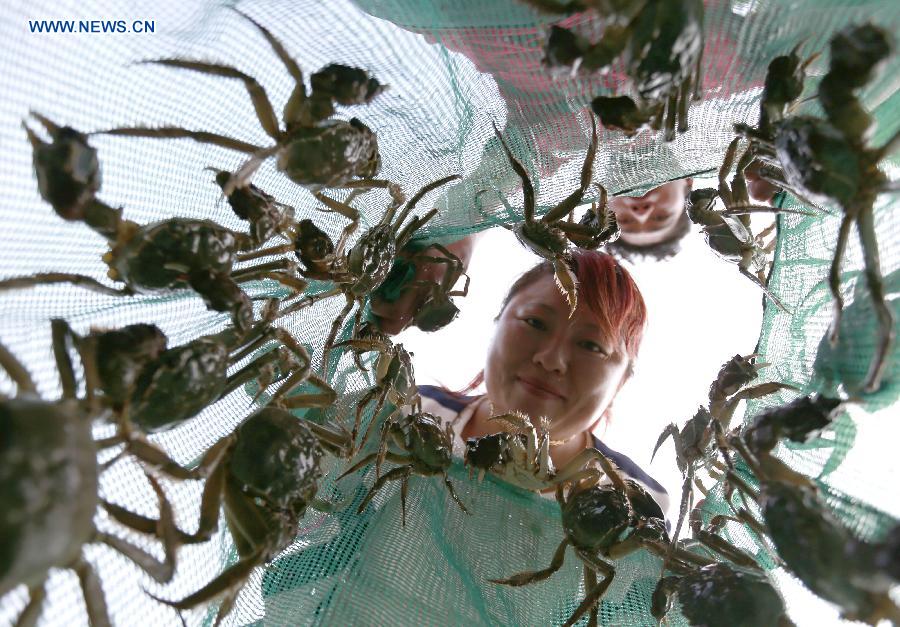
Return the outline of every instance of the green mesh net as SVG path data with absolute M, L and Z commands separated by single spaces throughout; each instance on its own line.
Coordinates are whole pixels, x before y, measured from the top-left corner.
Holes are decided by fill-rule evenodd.
M 543 36 L 551 19 L 515 2 L 392 0 L 316 2 L 250 1 L 238 7 L 272 30 L 307 74 L 332 61 L 366 68 L 391 89 L 368 106 L 339 111 L 339 117 L 358 116 L 379 133 L 384 177 L 399 182 L 408 194 L 445 173 L 462 173 L 462 183 L 424 199 L 441 210 L 419 236 L 444 241 L 521 218 L 522 191 L 493 133 L 494 121 L 535 182 L 539 207 L 551 207 L 574 188 L 591 133 L 586 106 L 595 95 L 616 93 L 623 83 L 621 68 L 592 78 L 551 75 L 541 67 Z M 7 7 L 0 21 L 3 56 L 1 105 L 3 277 L 58 269 L 103 278 L 103 241 L 82 224 L 61 222 L 39 198 L 21 121 L 31 108 L 82 131 L 126 125 L 175 125 L 212 131 L 264 145 L 267 141 L 239 82 L 133 62 L 181 56 L 232 64 L 259 79 L 278 110 L 292 89 L 291 79 L 258 32 L 223 2 L 136 4 L 98 0 L 65 7 L 38 2 Z M 413 478 L 404 529 L 395 485 L 384 489 L 361 516 L 354 510 L 373 480 L 371 470 L 335 483 L 339 463 L 322 484 L 321 496 L 349 505 L 335 516 L 309 509 L 290 548 L 248 580 L 227 624 L 485 624 L 516 625 L 562 624 L 583 597 L 582 566 L 570 553 L 562 570 L 544 582 L 520 588 L 494 586 L 485 579 L 547 566 L 562 535 L 556 503 L 487 478 L 479 485 L 457 461 L 449 475 L 472 516 L 461 513 L 438 478 Z M 900 11 L 894 1 L 706 1 L 703 100 L 690 108 L 690 130 L 667 145 L 649 131 L 630 139 L 601 129 L 594 177 L 612 193 L 637 193 L 669 180 L 717 170 L 737 122 L 755 123 L 767 62 L 805 39 L 804 52 L 825 50 L 831 34 L 849 23 L 869 20 L 898 32 Z M 857 239 L 852 237 L 842 270 L 847 306 L 837 346 L 823 341 L 832 312 L 826 280 L 840 217 L 833 207 L 812 217 L 782 215 L 770 286 L 793 313 L 767 307 L 757 349 L 771 365 L 763 376 L 809 391 L 835 391 L 864 377 L 877 337 Z M 0 302 L 3 341 L 30 368 L 45 399 L 59 393 L 50 351 L 49 318 L 66 317 L 77 331 L 153 320 L 175 345 L 222 327 L 228 316 L 209 312 L 192 292 L 118 299 L 63 285 L 5 293 Z M 234 170 L 245 156 L 185 140 L 145 140 L 95 136 L 105 178 L 100 198 L 140 223 L 173 216 L 209 218 L 236 230 L 245 228 L 224 203 L 206 165 Z M 900 513 L 886 498 L 900 477 L 866 452 L 896 433 L 896 404 L 899 382 L 895 349 L 880 391 L 862 397 L 827 440 L 779 449 L 782 460 L 819 481 L 832 507 L 860 536 L 877 537 Z M 97 567 L 114 623 L 178 624 L 176 612 L 153 601 L 141 589 L 174 599 L 198 589 L 237 559 L 230 535 L 223 527 L 211 543 L 181 548 L 175 581 L 158 587 L 129 562 L 106 547 L 88 545 L 83 554 Z M 613 625 L 653 625 L 648 600 L 660 574 L 661 560 L 641 552 L 616 563 L 616 580 L 603 599 L 601 621 Z M 249 414 L 252 389 L 235 392 L 180 428 L 154 437 L 175 459 L 188 465 Z M 888 298 L 900 322 L 900 230 L 895 196 L 881 195 L 875 212 Z M 102 475 L 102 495 L 147 516 L 158 515 L 155 499 L 137 463 L 124 460 Z M 894 54 L 878 80 L 862 96 L 878 119 L 877 146 L 900 127 L 900 55 Z M 345 221 L 314 211 L 314 197 L 285 178 L 268 161 L 253 182 L 336 236 Z M 155 34 L 37 34 L 27 22 L 52 19 L 154 19 Z M 81 624 L 86 620 L 77 578 L 69 571 L 52 571 L 42 618 L 48 624 Z M 344 300 L 330 298 L 282 323 L 309 348 L 318 366 L 324 339 Z M 344 355 L 328 375 L 342 399 L 325 417 L 344 418 L 373 380 Z M 165 481 L 181 529 L 194 530 L 202 484 Z M 376 190 L 365 197 L 361 227 L 375 223 L 387 205 L 387 196 Z M 27 602 L 23 587 L 2 598 L 0 622 L 12 621 Z M 735 526 L 726 530 L 734 544 L 762 554 L 754 536 Z M 212 624 L 214 608 L 184 612 L 188 624 Z M 264 280 L 250 286 L 251 296 L 280 295 L 280 285 Z M 727 511 L 720 489 L 706 498 L 706 516 Z M 748 404 L 746 416 L 792 397 L 785 393 Z M 587 34 L 597 26 L 581 17 L 566 24 Z M 98 528 L 124 533 L 103 514 L 98 514 Z M 801 104 L 800 112 L 818 112 L 814 99 Z M 896 156 L 883 164 L 893 173 L 898 165 Z M 111 434 L 111 427 L 97 427 L 96 437 Z

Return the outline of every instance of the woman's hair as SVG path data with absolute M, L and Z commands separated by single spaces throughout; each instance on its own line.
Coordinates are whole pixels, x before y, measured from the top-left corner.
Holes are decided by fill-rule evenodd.
M 647 316 L 646 306 L 637 285 L 624 267 L 612 256 L 604 252 L 575 249 L 567 262 L 578 281 L 577 294 L 580 301 L 585 303 L 599 320 L 602 332 L 612 340 L 616 346 L 624 345 L 629 361 L 626 379 L 632 375 L 634 363 L 643 337 Z M 500 317 L 513 297 L 519 292 L 544 276 L 553 276 L 555 270 L 550 261 L 543 261 L 524 273 L 512 284 L 502 304 L 496 319 Z M 484 380 L 483 370 L 466 386 L 453 394 L 462 396 L 476 389 Z

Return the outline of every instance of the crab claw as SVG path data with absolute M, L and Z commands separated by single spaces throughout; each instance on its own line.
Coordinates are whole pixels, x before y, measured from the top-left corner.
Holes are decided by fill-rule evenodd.
M 555 257 L 552 261 L 555 272 L 554 276 L 556 284 L 560 291 L 566 299 L 570 309 L 569 318 L 573 316 L 577 307 L 577 279 L 576 277 L 564 259 L 560 257 Z

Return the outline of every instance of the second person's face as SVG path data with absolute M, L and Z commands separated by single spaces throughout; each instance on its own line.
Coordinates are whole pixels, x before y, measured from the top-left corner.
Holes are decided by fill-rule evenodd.
M 485 374 L 487 393 L 496 414 L 518 410 L 534 418 L 547 415 L 551 420 L 553 437 L 565 439 L 588 429 L 610 404 L 624 380 L 629 361 L 622 345 L 613 346 L 610 338 L 604 336 L 596 316 L 581 300 L 573 317 L 569 318 L 569 308 L 551 275 L 547 274 L 519 291 L 510 301 L 498 320 L 495 334 L 488 352 Z
M 655 188 L 640 197 L 628 197 L 624 196 L 614 197 L 609 200 L 609 206 L 615 213 L 623 241 L 633 246 L 650 246 L 666 240 L 676 229 L 684 209 L 685 198 L 691 187 L 691 179 L 683 179 L 666 183 Z

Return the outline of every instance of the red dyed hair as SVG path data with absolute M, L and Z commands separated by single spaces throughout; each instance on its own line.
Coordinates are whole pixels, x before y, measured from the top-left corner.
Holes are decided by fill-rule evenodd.
M 623 345 L 629 358 L 628 377 L 633 373 L 633 366 L 642 340 L 647 318 L 647 309 L 639 289 L 628 271 L 612 256 L 603 252 L 579 249 L 572 251 L 567 263 L 577 278 L 578 297 L 596 316 L 604 333 L 613 340 L 615 346 Z M 545 275 L 553 276 L 554 270 L 550 261 L 543 261 L 521 275 L 512 285 L 495 320 L 499 318 L 512 298 L 520 291 Z M 451 393 L 462 396 L 476 389 L 484 380 L 483 369 L 466 387 Z

